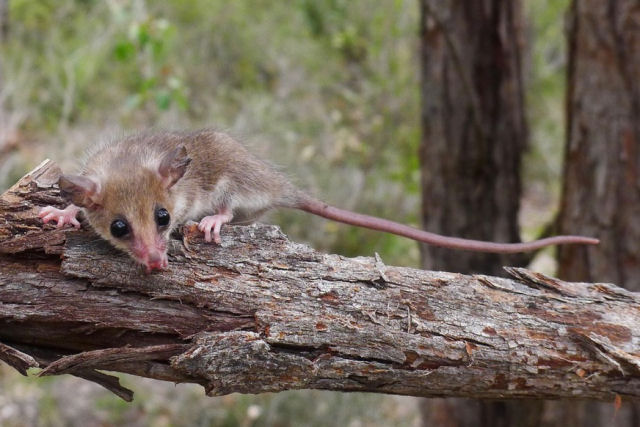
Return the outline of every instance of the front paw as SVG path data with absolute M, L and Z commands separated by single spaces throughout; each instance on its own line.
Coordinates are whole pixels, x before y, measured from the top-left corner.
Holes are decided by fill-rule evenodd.
M 67 224 L 70 224 L 77 229 L 80 228 L 80 223 L 76 217 L 80 210 L 81 209 L 74 205 L 69 205 L 68 207 L 62 210 L 51 206 L 47 206 L 41 209 L 38 215 L 45 224 L 54 220 L 57 222 L 56 228 L 61 228 Z
M 198 229 L 205 234 L 205 241 L 211 242 L 212 238 L 212 228 L 213 230 L 213 239 L 216 244 L 221 244 L 221 240 L 220 231 L 222 225 L 231 221 L 233 217 L 231 214 L 227 213 L 220 214 L 209 216 L 202 218 L 198 225 Z

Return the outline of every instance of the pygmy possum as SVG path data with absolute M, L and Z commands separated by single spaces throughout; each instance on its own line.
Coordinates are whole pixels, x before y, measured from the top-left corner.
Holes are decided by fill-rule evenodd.
M 146 267 L 147 272 L 168 267 L 167 242 L 171 231 L 179 224 L 189 220 L 199 221 L 198 227 L 207 242 L 221 243 L 220 230 L 224 223 L 242 224 L 251 223 L 268 210 L 275 208 L 290 208 L 302 210 L 334 221 L 395 234 L 432 245 L 462 250 L 497 253 L 515 253 L 535 250 L 549 245 L 566 244 L 598 244 L 598 239 L 580 236 L 556 236 L 525 243 L 497 243 L 442 236 L 388 220 L 333 207 L 299 190 L 280 172 L 248 151 L 245 146 L 225 133 L 209 130 L 191 132 L 176 132 L 140 133 L 102 144 L 89 153 L 79 175 L 63 174 L 59 179 L 59 188 L 71 204 L 62 210 L 49 206 L 42 209 L 39 215 L 45 223 L 56 219 L 58 227 L 70 224 L 79 229 L 78 213 L 82 210 L 93 229 L 114 246 L 124 251 Z

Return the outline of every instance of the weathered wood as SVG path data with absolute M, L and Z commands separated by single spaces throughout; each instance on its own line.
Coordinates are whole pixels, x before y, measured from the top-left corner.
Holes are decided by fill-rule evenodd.
M 99 382 L 128 400 L 132 397 L 115 379 L 96 370 L 123 372 L 162 380 L 201 383 L 212 396 L 234 392 L 253 393 L 301 388 L 392 393 L 420 396 L 440 396 L 613 399 L 616 394 L 640 397 L 640 296 L 609 284 L 569 283 L 522 269 L 507 269 L 514 279 L 465 275 L 387 266 L 378 258 L 348 258 L 318 253 L 309 247 L 290 241 L 274 226 L 225 227 L 221 246 L 206 244 L 192 224 L 182 228 L 183 239 L 171 240 L 169 270 L 145 276 L 142 268 L 88 231 L 59 230 L 36 219 L 38 207 L 51 203 L 63 205 L 54 183 L 58 169 L 47 161 L 0 197 L 0 358 L 23 372 L 34 365 L 43 368 L 42 375 L 69 373 Z

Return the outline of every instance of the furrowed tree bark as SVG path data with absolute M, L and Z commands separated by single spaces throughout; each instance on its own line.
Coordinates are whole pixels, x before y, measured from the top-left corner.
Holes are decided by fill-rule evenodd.
M 41 224 L 36 212 L 45 204 L 64 205 L 55 184 L 60 170 L 48 160 L 0 197 L 0 358 L 23 373 L 30 367 L 42 368 L 40 375 L 73 374 L 101 384 L 129 401 L 131 394 L 114 377 L 99 371 L 115 371 L 168 381 L 201 383 L 209 394 L 252 393 L 304 388 L 389 393 L 419 396 L 459 396 L 485 398 L 587 398 L 613 400 L 616 395 L 640 397 L 640 295 L 606 284 L 568 283 L 522 269 L 507 269 L 512 279 L 385 266 L 379 258 L 349 258 L 319 253 L 308 247 L 288 240 L 275 226 L 225 227 L 222 246 L 205 243 L 194 225 L 183 226 L 181 238 L 170 241 L 170 266 L 166 271 L 145 276 L 141 267 L 89 232 L 64 230 Z
M 559 250 L 560 268 L 559 275 L 567 280 L 594 281 L 612 281 L 632 291 L 640 290 L 640 176 L 640 3 L 632 0 L 573 0 L 568 15 L 567 120 L 567 139 L 562 202 L 558 225 L 561 233 L 587 233 L 601 238 L 600 246 L 589 248 L 566 247 Z M 612 422 L 614 409 L 609 405 L 587 405 L 579 403 L 563 407 L 553 404 L 546 409 L 552 419 L 558 420 L 557 425 L 581 425 L 590 426 L 611 425 L 622 426 L 640 426 L 640 405 L 635 401 L 633 405 L 625 405 Z

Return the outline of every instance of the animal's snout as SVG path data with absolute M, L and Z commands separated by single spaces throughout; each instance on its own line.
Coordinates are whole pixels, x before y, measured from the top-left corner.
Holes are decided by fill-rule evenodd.
M 153 270 L 160 270 L 165 269 L 168 265 L 168 260 L 166 254 L 162 253 L 158 251 L 154 251 L 148 254 L 145 264 L 149 272 Z

